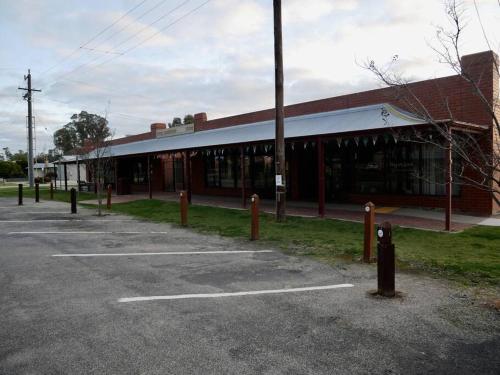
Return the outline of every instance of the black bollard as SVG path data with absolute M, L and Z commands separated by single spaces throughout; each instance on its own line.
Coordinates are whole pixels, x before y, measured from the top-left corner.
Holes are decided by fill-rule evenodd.
M 180 192 L 180 205 L 181 225 L 183 226 L 187 226 L 188 224 L 188 196 L 187 192 L 183 190 L 183 191 Z
M 35 185 L 35 202 L 38 203 L 39 203 L 40 199 L 39 192 L 39 185 L 37 182 Z
M 76 214 L 77 213 L 76 196 L 76 190 L 77 189 L 73 188 L 70 190 L 71 202 L 71 212 L 72 214 Z
M 18 184 L 18 205 L 23 205 L 23 184 Z
M 250 240 L 254 241 L 259 239 L 259 204 L 260 200 L 258 195 L 254 194 L 251 198 L 251 235 Z
M 377 248 L 377 284 L 378 294 L 387 297 L 395 297 L 395 247 L 392 241 L 392 235 L 391 224 L 388 222 L 384 222 L 378 227 L 377 234 L 378 241 Z

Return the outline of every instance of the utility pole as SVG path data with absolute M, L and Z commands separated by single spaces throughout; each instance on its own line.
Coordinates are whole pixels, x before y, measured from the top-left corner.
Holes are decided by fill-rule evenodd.
M 41 92 L 41 90 L 36 89 L 32 89 L 31 84 L 31 74 L 28 68 L 28 75 L 23 77 L 25 81 L 27 81 L 28 88 L 22 88 L 20 87 L 17 89 L 27 91 L 22 97 L 28 102 L 28 169 L 29 187 L 32 188 L 34 187 L 34 175 L 33 164 L 34 160 L 33 149 L 33 126 L 32 122 L 33 118 L 32 113 L 32 92 Z
M 275 123 L 275 146 L 276 200 L 276 220 L 282 223 L 285 219 L 286 179 L 285 172 L 286 172 L 285 155 L 284 128 L 284 116 L 283 69 L 282 38 L 281 0 L 273 0 L 274 20 L 274 37 L 275 59 L 275 110 L 276 114 Z

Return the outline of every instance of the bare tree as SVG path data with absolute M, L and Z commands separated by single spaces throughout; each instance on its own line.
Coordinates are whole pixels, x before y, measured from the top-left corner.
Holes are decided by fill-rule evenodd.
M 103 191 L 107 176 L 111 169 L 110 147 L 112 138 L 107 127 L 106 115 L 101 123 L 90 131 L 84 145 L 79 151 L 85 161 L 87 170 L 90 175 L 92 180 L 95 184 L 97 199 L 98 203 L 97 208 L 98 212 L 98 216 L 102 216 L 102 207 Z
M 453 99 L 447 87 L 439 87 L 439 79 L 434 89 L 438 92 L 441 103 L 437 103 L 447 113 L 446 118 L 437 118 L 432 108 L 436 103 L 429 103 L 423 90 L 417 90 L 415 85 L 394 70 L 392 62 L 387 68 L 382 68 L 372 60 L 363 65 L 369 70 L 384 84 L 392 88 L 394 100 L 422 118 L 430 125 L 434 133 L 438 133 L 437 138 L 417 129 L 412 136 L 413 141 L 432 144 L 446 150 L 452 149 L 455 160 L 459 162 L 460 168 L 454 168 L 454 183 L 472 186 L 478 189 L 491 192 L 496 203 L 500 206 L 500 110 L 498 92 L 495 92 L 495 85 L 493 81 L 499 73 L 498 51 L 491 51 L 491 64 L 480 67 L 474 66 L 474 61 L 464 59 L 461 52 L 461 45 L 463 31 L 466 26 L 464 4 L 456 0 L 449 0 L 444 5 L 450 23 L 449 27 L 438 26 L 436 32 L 437 46 L 430 46 L 438 56 L 441 62 L 449 66 L 456 74 L 460 83 L 473 97 L 478 99 L 482 110 L 480 123 L 471 123 L 463 120 L 457 110 L 457 106 L 452 104 Z M 490 46 L 475 0 L 474 5 L 486 42 Z M 394 55 L 393 62 L 399 58 Z

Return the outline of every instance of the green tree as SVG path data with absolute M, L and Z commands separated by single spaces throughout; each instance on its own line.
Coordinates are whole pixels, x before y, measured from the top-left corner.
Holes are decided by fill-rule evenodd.
M 16 162 L 10 161 L 0 161 L 0 178 L 9 178 L 22 177 L 25 175 L 24 174 L 21 168 Z
M 172 121 L 173 122 L 169 124 L 169 127 L 176 127 L 182 125 L 182 121 L 180 117 L 174 117 Z
M 27 170 L 28 166 L 28 157 L 27 152 L 26 152 L 22 150 L 18 150 L 18 152 L 14 154 L 11 154 L 10 161 L 12 161 L 19 165 L 21 172 L 22 176 L 18 176 L 20 177 L 24 176 Z
M 68 153 L 84 146 L 85 140 L 92 139 L 106 139 L 111 135 L 107 120 L 99 115 L 89 113 L 85 111 L 81 111 L 80 114 L 73 114 L 71 117 L 71 122 L 67 123 L 64 127 L 58 130 L 54 134 L 54 143 L 58 149 L 64 153 Z
M 184 125 L 191 124 L 195 123 L 194 122 L 194 116 L 190 114 L 186 114 L 188 115 L 185 115 L 183 121 Z
M 6 148 L 3 148 L 5 159 L 6 160 L 10 160 L 12 156 L 12 154 L 9 149 L 9 147 L 4 147 Z

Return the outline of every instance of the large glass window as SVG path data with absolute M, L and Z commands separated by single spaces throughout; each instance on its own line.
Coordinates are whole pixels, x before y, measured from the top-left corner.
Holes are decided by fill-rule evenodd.
M 391 138 L 381 136 L 375 142 L 371 139 L 367 142 L 360 141 L 356 143 L 352 141 L 340 143 L 332 142 L 328 146 L 326 163 L 327 167 L 326 184 L 329 196 L 335 199 L 351 192 L 366 194 L 441 195 L 445 194 L 445 150 L 437 145 L 407 141 L 396 142 Z M 456 182 L 453 186 L 453 195 L 460 195 L 460 185 Z M 454 157 L 454 169 L 459 170 L 460 164 Z
M 236 184 L 236 176 L 235 165 L 236 167 L 235 155 L 228 153 L 219 157 L 220 184 L 220 187 L 234 188 Z
M 354 181 L 355 191 L 361 193 L 379 193 L 385 191 L 385 158 L 383 148 L 379 145 L 374 145 L 372 143 L 362 146 L 351 145 L 352 153 L 354 153 L 355 173 Z
M 272 156 L 264 155 L 255 155 L 253 161 L 253 168 L 254 188 L 259 189 L 268 189 L 274 187 L 274 159 Z
M 204 158 L 205 170 L 205 183 L 207 187 L 212 187 L 233 188 L 237 186 L 237 181 L 239 177 L 239 154 L 237 155 L 235 151 L 230 149 L 226 149 L 223 151 L 214 152 L 210 151 Z
M 147 167 L 146 163 L 141 162 L 137 162 L 133 164 L 133 183 L 136 184 L 145 184 L 148 182 L 147 177 Z

